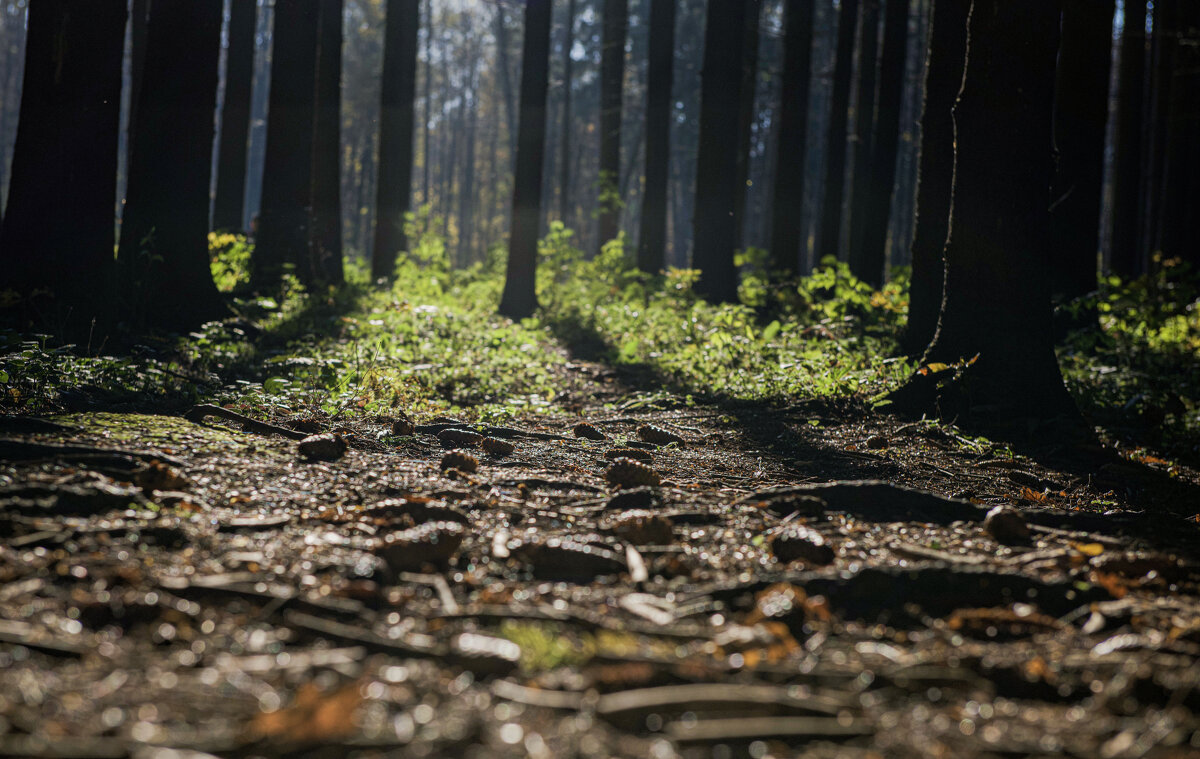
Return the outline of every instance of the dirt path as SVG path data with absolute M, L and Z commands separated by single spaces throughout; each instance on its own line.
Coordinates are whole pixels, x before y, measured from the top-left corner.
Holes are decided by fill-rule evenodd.
M 580 404 L 591 429 L 574 431 L 579 419 L 536 419 L 488 430 L 450 419 L 421 420 L 411 435 L 393 435 L 392 420 L 363 421 L 339 430 L 311 419 L 308 432 L 339 431 L 349 450 L 324 462 L 305 459 L 285 436 L 244 432 L 226 419 L 92 414 L 57 417 L 58 428 L 6 419 L 0 439 L 0 756 L 169 756 L 154 746 L 232 756 L 731 756 L 1189 756 L 1200 750 L 1200 621 L 1196 474 L 1089 452 L 1041 450 L 1030 458 L 947 427 L 871 415 L 853 404 L 802 403 L 783 409 L 752 405 L 599 411 L 600 388 Z M 1001 504 L 1019 510 L 984 524 L 988 511 Z

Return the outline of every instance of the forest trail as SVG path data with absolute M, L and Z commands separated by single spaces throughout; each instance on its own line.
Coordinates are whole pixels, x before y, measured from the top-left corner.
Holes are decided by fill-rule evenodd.
M 306 433 L 337 433 L 348 447 L 326 440 L 310 461 L 287 436 L 244 431 L 227 419 L 82 412 L 35 423 L 6 418 L 0 450 L 0 654 L 10 686 L 0 697 L 0 754 L 7 756 L 162 756 L 154 746 L 226 756 L 338 756 L 357 751 L 429 756 L 980 756 L 1067 753 L 1082 756 L 1186 756 L 1200 739 L 1200 576 L 1196 556 L 1196 472 L 1078 452 L 1015 451 L 933 422 L 909 422 L 872 414 L 853 401 L 657 408 L 604 364 L 576 363 L 579 417 L 537 416 L 490 428 L 448 418 L 419 419 L 409 435 L 405 419 L 275 421 Z M 1000 504 L 1022 512 L 983 521 Z M 610 460 L 618 448 L 647 466 Z

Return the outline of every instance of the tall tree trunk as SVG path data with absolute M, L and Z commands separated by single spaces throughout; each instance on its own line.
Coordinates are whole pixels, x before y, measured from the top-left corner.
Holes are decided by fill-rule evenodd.
M 861 279 L 876 288 L 882 287 L 886 254 L 893 187 L 895 183 L 900 121 L 908 40 L 909 0 L 887 0 L 884 22 L 884 34 L 879 68 L 880 72 L 875 122 L 866 183 L 854 190 L 860 201 L 861 214 L 854 222 L 852 238 L 857 244 L 851 247 L 851 269 L 857 268 Z
M 566 226 L 570 226 L 572 214 L 571 171 L 571 138 L 573 129 L 572 92 L 574 77 L 574 65 L 572 53 L 575 37 L 576 0 L 567 0 L 567 12 L 564 29 L 562 118 L 560 140 L 561 159 L 560 164 L 559 220 Z
M 946 286 L 938 330 L 923 362 L 950 364 L 977 359 L 963 370 L 963 381 L 950 380 L 956 369 L 929 368 L 892 396 L 901 404 L 966 420 L 970 410 L 978 414 L 972 421 L 1002 425 L 1013 419 L 1048 419 L 1078 415 L 1062 381 L 1054 353 L 1050 317 L 1050 291 L 1046 273 L 1051 241 L 1048 195 L 1054 169 L 1052 153 L 1055 62 L 1059 36 L 1058 4 L 1037 0 L 974 0 L 969 22 L 968 52 L 962 90 L 954 110 L 956 145 L 951 234 L 946 250 Z
M 518 119 L 516 99 L 513 89 L 510 59 L 510 44 L 506 18 L 503 4 L 498 3 L 495 8 L 494 22 L 497 50 L 497 60 L 499 65 L 502 90 L 504 97 L 506 123 L 508 127 L 508 136 L 510 147 L 510 157 L 514 155 L 518 148 Z
M 599 177 L 601 198 L 598 221 L 598 246 L 617 237 L 619 230 L 619 217 L 622 199 L 619 192 L 622 113 L 626 33 L 628 24 L 628 0 L 603 0 L 600 94 L 600 134 Z
M 1143 163 L 1141 220 L 1139 224 L 1143 237 L 1143 248 L 1151 255 L 1159 253 L 1161 244 L 1161 224 L 1165 149 L 1170 102 L 1170 84 L 1173 77 L 1176 50 L 1178 46 L 1177 16 L 1179 0 L 1155 0 L 1153 14 L 1153 36 L 1151 42 L 1150 100 L 1145 118 L 1146 133 L 1144 139 L 1147 154 Z
M 1097 284 L 1100 221 L 1104 173 L 1104 157 L 1109 98 L 1114 0 L 1062 0 L 1061 51 L 1058 59 L 1054 121 L 1057 167 L 1051 196 L 1052 262 L 1052 292 L 1069 300 L 1094 290 Z
M 1145 266 L 1145 256 L 1138 227 L 1139 207 L 1141 201 L 1142 121 L 1145 104 L 1144 92 L 1147 54 L 1146 30 L 1147 0 L 1124 0 L 1124 22 L 1121 40 L 1116 131 L 1111 226 L 1110 268 L 1119 275 L 1128 278 L 1143 273 Z
M 306 269 L 310 251 L 311 223 L 312 152 L 315 117 L 319 0 L 287 0 L 276 5 L 274 10 L 273 43 L 264 172 L 258 236 L 253 265 L 252 284 L 257 287 L 269 287 L 278 282 L 287 264 Z
M 728 105 L 741 102 L 743 52 L 745 32 L 745 0 L 728 0 L 708 5 L 706 23 L 698 147 L 696 165 L 693 266 L 702 272 L 696 291 L 712 302 L 733 302 L 737 299 L 738 275 L 733 255 L 738 246 L 735 207 L 737 196 L 736 185 L 738 168 L 737 151 L 729 149 L 739 142 L 739 110 Z
M 256 0 L 231 0 L 230 11 L 225 85 L 218 152 L 216 194 L 213 205 L 212 223 L 213 229 L 242 231 L 243 219 L 250 108 L 255 44 Z
M 343 0 L 320 0 L 314 132 L 312 156 L 312 200 L 311 277 L 314 281 L 338 285 L 344 281 L 342 241 L 340 175 L 342 158 L 340 133 L 341 117 L 341 84 Z
M 837 45 L 834 68 L 829 117 L 826 138 L 826 163 L 821 211 L 818 220 L 817 237 L 814 256 L 817 261 L 827 257 L 837 257 L 839 253 L 845 183 L 846 148 L 850 90 L 852 81 L 854 44 L 860 0 L 841 0 L 838 18 Z
M 745 243 L 745 208 L 750 169 L 750 156 L 755 114 L 755 100 L 758 75 L 759 43 L 759 33 L 762 5 L 761 0 L 745 0 L 745 16 L 743 30 L 740 94 L 737 102 L 738 116 L 738 132 L 735 145 L 737 165 L 737 172 L 735 181 L 734 220 L 736 247 L 741 248 Z
M 154 2 L 147 31 L 144 83 L 137 107 L 125 214 L 121 229 L 119 256 L 123 284 L 137 291 L 132 293 L 132 318 L 183 330 L 220 314 L 223 308 L 211 276 L 207 242 L 213 138 L 223 6 L 222 0 L 190 0 L 186 3 Z
M 29 7 L 23 87 L 6 210 L 0 234 L 0 270 L 6 287 L 26 296 L 27 313 L 56 321 L 68 339 L 86 338 L 91 318 L 104 315 L 111 297 L 122 57 L 126 15 L 125 0 L 40 0 Z M 48 304 L 31 299 L 35 290 L 45 290 L 54 298 Z
M 137 104 L 140 100 L 144 74 L 147 28 L 151 6 L 151 0 L 132 0 L 130 7 L 130 71 L 129 114 L 127 129 L 126 156 L 129 156 L 132 150 L 132 141 L 128 136 L 134 132 Z
M 799 273 L 802 254 L 803 232 L 804 185 L 806 172 L 807 136 L 811 66 L 813 21 L 815 3 L 811 0 L 785 0 L 785 18 L 784 56 L 779 130 L 777 144 L 770 245 L 772 268 L 794 275 Z
M 404 230 L 405 218 L 411 207 L 411 191 L 413 156 L 415 83 L 417 63 L 417 46 L 420 17 L 419 0 L 388 0 L 385 34 L 379 157 L 376 204 L 376 222 L 372 262 L 372 275 L 376 278 L 390 278 L 393 273 L 397 253 L 408 248 Z
M 424 49 L 425 67 L 424 78 L 422 138 L 423 139 L 422 156 L 423 181 L 422 188 L 422 203 L 428 205 L 430 201 L 431 181 L 430 139 L 431 133 L 432 99 L 431 87 L 433 72 L 431 49 L 431 43 L 433 26 L 432 13 L 432 0 L 425 0 L 425 27 L 426 31 Z
M 536 278 L 538 229 L 541 212 L 542 172 L 544 160 L 551 18 L 551 0 L 526 0 L 524 16 L 524 31 L 518 136 L 512 208 L 512 219 L 505 287 L 499 310 L 501 314 L 517 320 L 530 316 L 537 309 Z
M 934 0 L 925 73 L 924 101 L 920 129 L 921 135 L 916 206 L 916 224 L 911 247 L 912 270 L 907 326 L 901 341 L 902 350 L 909 356 L 920 356 L 932 339 L 935 332 L 942 301 L 945 269 L 944 253 L 950 225 L 954 164 L 954 104 L 962 85 L 970 0 Z
M 878 64 L 880 0 L 863 0 L 859 30 L 857 95 L 854 108 L 855 122 L 851 153 L 852 159 L 847 218 L 848 224 L 846 254 L 852 273 L 865 280 L 867 274 L 857 252 L 861 250 L 861 234 L 864 225 L 876 221 L 864 218 L 866 195 L 870 188 L 871 155 L 874 141 L 874 130 L 878 90 Z
M 1178 40 L 1169 91 L 1168 119 L 1164 149 L 1160 248 L 1165 259 L 1182 258 L 1194 267 L 1200 264 L 1200 125 L 1200 5 L 1190 1 L 1178 4 L 1174 20 Z
M 672 113 L 672 89 L 674 66 L 675 0 L 651 0 L 649 26 L 649 56 L 647 78 L 645 165 L 645 190 L 643 195 L 638 256 L 638 266 L 642 271 L 653 274 L 663 269 L 667 238 L 667 195 L 670 152 L 670 129 Z

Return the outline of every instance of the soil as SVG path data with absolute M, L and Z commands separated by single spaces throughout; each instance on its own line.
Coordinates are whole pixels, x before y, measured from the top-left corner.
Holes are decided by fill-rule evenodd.
M 0 755 L 37 757 L 260 756 L 584 757 L 985 756 L 1179 757 L 1200 755 L 1200 588 L 1197 472 L 1151 459 L 1132 462 L 1099 445 L 1009 447 L 970 438 L 952 426 L 877 416 L 854 401 L 715 405 L 650 410 L 596 366 L 576 417 L 535 417 L 494 428 L 448 419 L 419 419 L 411 436 L 403 420 L 273 419 L 276 428 L 331 436 L 307 447 L 260 424 L 248 432 L 224 417 L 87 413 L 0 423 Z M 659 485 L 617 488 L 606 474 L 615 467 L 634 479 L 654 475 Z M 624 411 L 601 411 L 613 398 L 625 398 Z

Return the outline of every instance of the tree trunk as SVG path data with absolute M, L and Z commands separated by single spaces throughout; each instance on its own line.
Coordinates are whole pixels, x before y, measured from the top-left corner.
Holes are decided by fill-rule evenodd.
M 572 205 L 570 160 L 571 156 L 571 141 L 573 121 L 572 114 L 572 89 L 574 80 L 572 50 L 575 38 L 576 0 L 567 0 L 567 13 L 565 21 L 563 52 L 563 87 L 562 116 L 560 140 L 561 154 L 559 187 L 559 219 L 565 226 L 570 226 L 572 219 Z
M 111 301 L 122 56 L 126 15 L 125 0 L 40 0 L 29 7 L 23 87 L 6 210 L 0 236 L 0 267 L 5 289 L 12 288 L 26 297 L 27 314 L 58 321 L 68 339 L 86 336 L 92 317 L 103 316 Z M 46 289 L 53 299 L 48 305 L 32 298 L 34 290 Z
M 1147 0 L 1124 0 L 1124 21 L 1121 41 L 1113 184 L 1113 201 L 1111 218 L 1110 269 L 1125 279 L 1136 276 L 1145 271 L 1145 256 L 1138 227 L 1139 209 L 1141 199 L 1142 121 L 1145 104 L 1144 94 L 1147 52 L 1145 28 L 1147 11 Z
M 126 163 L 132 150 L 132 141 L 129 136 L 134 132 L 137 104 L 140 100 L 144 70 L 147 30 L 149 15 L 151 8 L 151 0 L 132 0 L 130 7 L 130 76 L 129 115 L 127 127 L 126 150 Z
M 851 238 L 858 243 L 851 248 L 851 263 L 857 260 L 860 279 L 877 288 L 883 284 L 892 196 L 896 175 L 900 116 L 904 86 L 908 37 L 909 0 L 887 0 L 884 22 L 884 34 L 879 68 L 880 74 L 875 122 L 867 181 L 864 186 L 855 188 L 856 195 L 861 198 L 862 213 L 855 221 Z
M 836 258 L 839 254 L 845 182 L 846 147 L 850 89 L 852 80 L 855 33 L 858 18 L 859 0 L 841 0 L 838 18 L 837 45 L 826 139 L 826 165 L 821 212 L 818 221 L 817 239 L 814 256 L 818 262 L 827 257 Z
M 430 143 L 431 129 L 432 101 L 431 85 L 433 72 L 431 50 L 431 44 L 433 24 L 432 15 L 432 0 L 425 0 L 425 59 L 422 132 L 423 136 L 422 161 L 423 178 L 422 193 L 422 204 L 430 205 L 431 179 Z
M 804 186 L 806 171 L 807 136 L 814 6 L 813 0 L 785 0 L 785 30 L 779 134 L 777 140 L 776 167 L 771 224 L 771 244 L 772 268 L 793 275 L 800 273 L 803 239 Z
M 278 282 L 287 264 L 307 269 L 312 228 L 311 221 L 312 156 L 315 115 L 319 0 L 287 0 L 276 5 L 274 10 L 273 43 L 264 172 L 258 237 L 253 264 L 252 284 L 256 287 L 269 287 Z
M 499 310 L 501 314 L 516 319 L 530 317 L 537 308 L 536 281 L 538 227 L 541 214 L 542 175 L 546 126 L 546 104 L 548 87 L 551 16 L 551 0 L 527 0 L 525 5 L 519 121 L 512 208 L 512 219 L 505 287 Z
M 603 0 L 600 89 L 600 141 L 599 168 L 600 196 L 597 245 L 602 246 L 619 234 L 619 217 L 622 200 L 619 190 L 622 113 L 626 33 L 628 24 L 628 0 Z
M 1068 301 L 1091 291 L 1097 287 L 1100 218 L 1104 175 L 1104 157 L 1109 98 L 1114 0 L 1062 0 L 1061 50 L 1057 66 L 1054 122 L 1057 165 L 1051 196 L 1052 266 L 1052 292 Z
M 1056 4 L 1038 0 L 974 0 L 969 22 L 968 52 L 962 90 L 954 110 L 956 145 L 951 233 L 946 250 L 946 286 L 938 330 L 924 357 L 924 369 L 891 397 L 900 407 L 965 419 L 975 411 L 974 421 L 1003 425 L 1006 421 L 1078 416 L 1058 369 L 1052 341 L 1049 282 L 1045 277 L 1051 240 L 1048 195 L 1054 168 L 1052 156 L 1054 88 L 1053 76 L 1059 37 L 1059 16 Z M 973 361 L 956 381 L 954 368 L 942 370 L 934 365 Z
M 518 148 L 518 120 L 516 97 L 513 90 L 509 48 L 510 44 L 504 6 L 498 3 L 495 8 L 494 22 L 497 51 L 497 61 L 499 65 L 502 90 L 504 97 L 506 123 L 508 127 L 508 137 L 510 148 L 510 157 L 515 154 Z
M 213 207 L 213 229 L 239 231 L 245 227 L 243 219 L 250 107 L 255 45 L 256 11 L 256 0 L 231 0 L 225 84 L 219 143 L 216 191 Z
M 741 70 L 740 99 L 738 103 L 738 131 L 736 147 L 737 173 L 734 188 L 736 194 L 734 204 L 735 247 L 741 249 L 745 244 L 745 234 L 746 200 L 750 170 L 750 157 L 754 118 L 759 55 L 759 33 L 762 5 L 761 0 L 746 0 Z
M 1177 16 L 1179 0 L 1155 0 L 1153 14 L 1153 34 L 1151 45 L 1150 101 L 1145 118 L 1146 133 L 1144 139 L 1147 154 L 1143 163 L 1141 218 L 1139 224 L 1143 237 L 1143 247 L 1151 256 L 1160 252 L 1165 149 L 1170 101 L 1170 84 L 1173 76 L 1175 55 L 1178 44 Z
M 933 338 L 942 301 L 945 270 L 944 251 L 949 231 L 954 169 L 954 104 L 962 85 L 970 0 L 933 0 L 933 12 L 926 65 L 924 102 L 920 129 L 921 135 L 916 206 L 916 224 L 911 249 L 912 269 L 907 326 L 901 341 L 902 350 L 909 356 L 920 356 Z
M 866 281 L 868 274 L 860 257 L 863 226 L 876 221 L 864 217 L 866 196 L 870 188 L 871 157 L 873 144 L 877 96 L 880 0 L 863 0 L 860 19 L 858 54 L 858 72 L 857 95 L 854 109 L 855 121 L 852 151 L 851 181 L 848 204 L 847 260 L 853 274 Z
M 318 56 L 316 75 L 316 97 L 312 162 L 312 233 L 310 258 L 311 280 L 318 282 L 340 285 L 344 280 L 342 241 L 340 177 L 342 159 L 340 133 L 341 117 L 341 84 L 343 0 L 320 0 Z
M 645 153 L 645 188 L 643 196 L 638 255 L 638 266 L 642 271 L 653 274 L 663 270 L 667 236 L 667 194 L 670 151 L 670 128 L 672 116 L 672 89 L 674 66 L 675 0 L 651 0 L 649 26 L 649 56 L 647 76 L 646 134 Z
M 1169 90 L 1169 103 L 1163 164 L 1161 228 L 1160 248 L 1164 259 L 1180 258 L 1195 266 L 1200 263 L 1200 133 L 1200 6 L 1193 2 L 1184 2 L 1177 7 L 1175 21 L 1179 42 L 1176 50 Z
M 183 330 L 220 315 L 224 309 L 211 277 L 207 240 L 209 225 L 210 185 L 223 4 L 221 0 L 191 0 L 186 3 L 154 2 L 147 33 L 144 82 L 136 113 L 125 213 L 121 229 L 119 257 L 123 285 L 131 290 L 132 319 Z
M 746 0 L 728 0 L 709 4 L 707 10 L 699 130 L 699 144 L 697 152 L 693 228 L 694 245 L 693 266 L 702 272 L 695 291 L 712 302 L 733 302 L 737 299 L 738 275 L 734 262 L 734 252 L 738 245 L 735 214 L 737 171 L 737 151 L 730 148 L 738 144 L 739 110 L 729 105 L 740 102 L 741 90 Z

